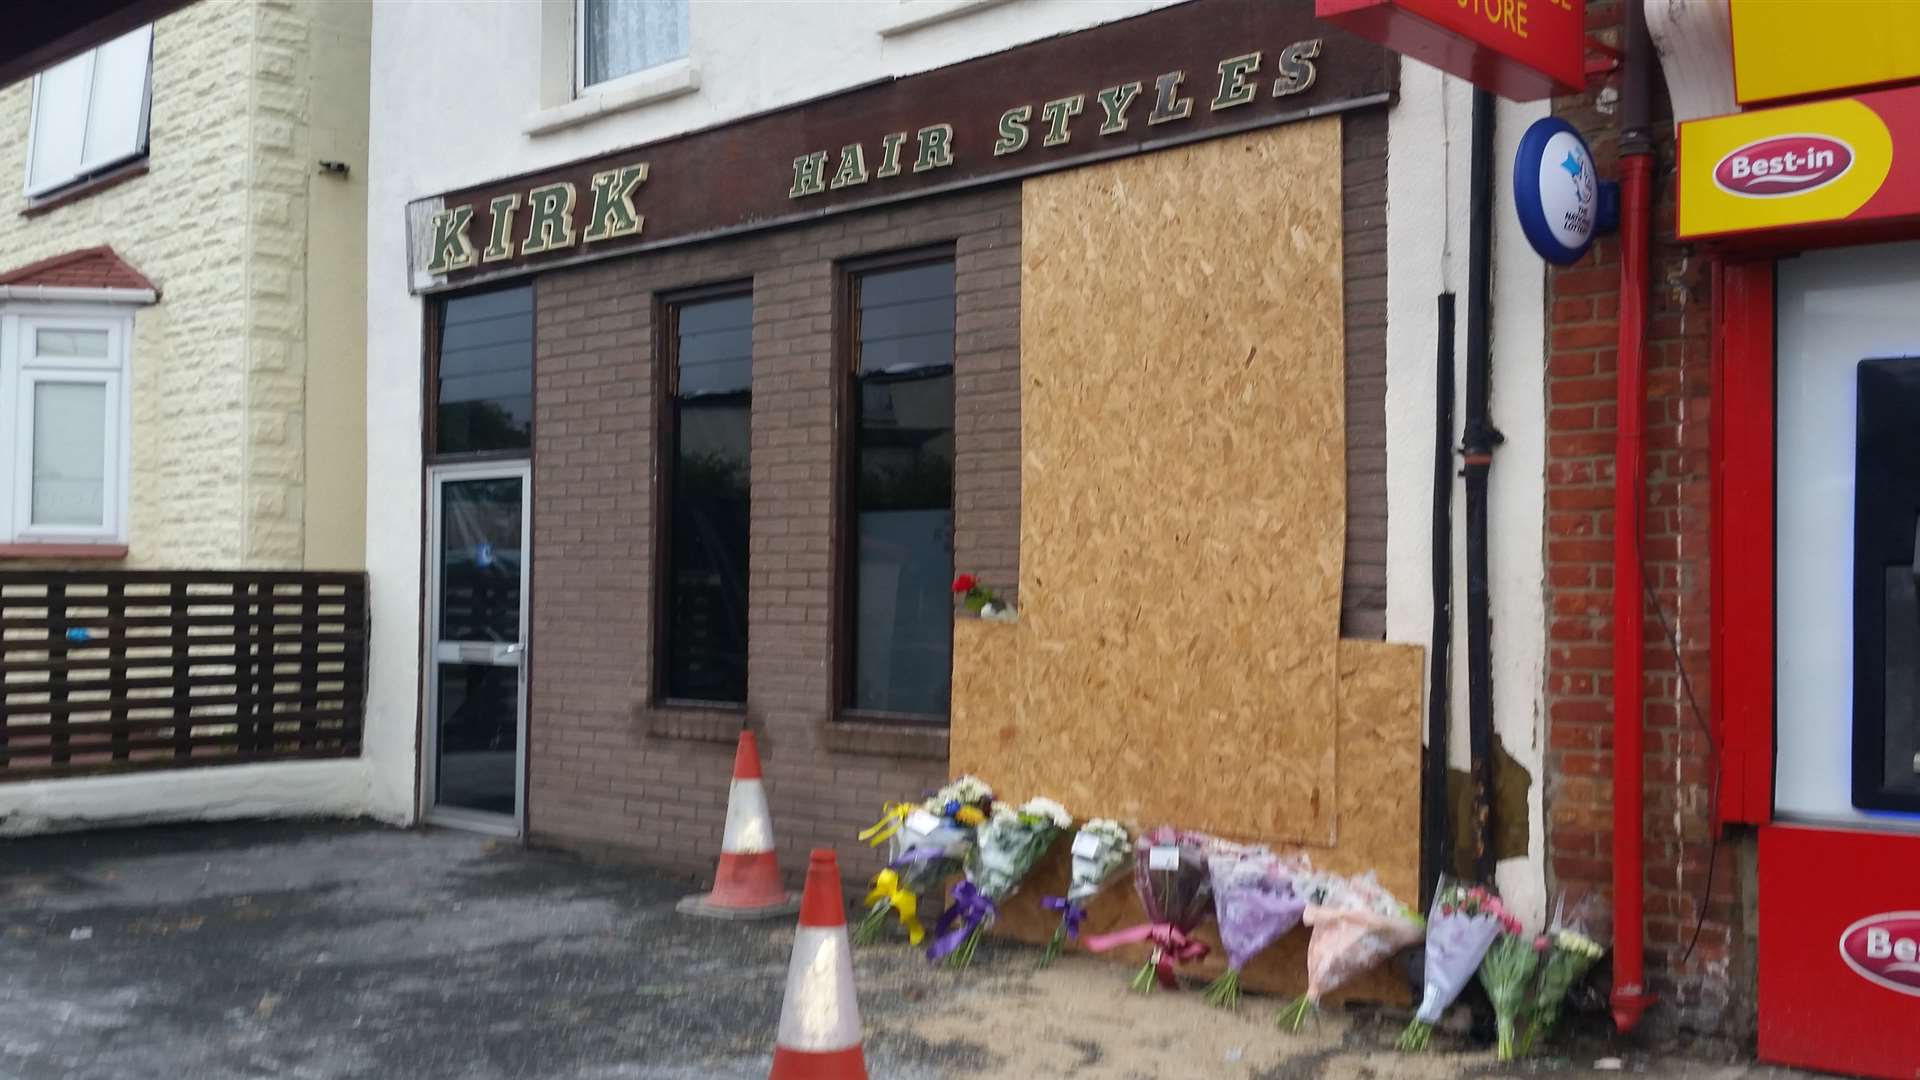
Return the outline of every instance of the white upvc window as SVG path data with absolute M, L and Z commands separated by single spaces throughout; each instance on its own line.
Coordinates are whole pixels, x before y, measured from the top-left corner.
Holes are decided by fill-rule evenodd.
M 575 94 L 582 93 L 591 87 L 653 69 L 688 57 L 690 33 L 690 0 L 576 0 L 575 26 L 577 33 Z
M 0 543 L 124 543 L 130 430 L 129 359 L 132 316 L 123 307 L 23 304 L 0 310 L 0 420 L 6 427 L 0 438 Z
M 146 154 L 148 145 L 152 28 L 149 24 L 47 69 L 35 77 L 25 189 L 29 198 L 42 196 Z

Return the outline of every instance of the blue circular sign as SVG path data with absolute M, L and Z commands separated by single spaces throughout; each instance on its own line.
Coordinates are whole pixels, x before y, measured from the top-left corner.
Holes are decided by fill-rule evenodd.
M 1590 148 L 1582 136 L 1563 119 L 1548 117 L 1534 122 L 1523 135 L 1515 157 L 1513 183 L 1515 205 L 1522 229 L 1533 248 L 1546 260 L 1561 265 L 1575 263 L 1589 250 L 1597 233 L 1602 230 L 1601 187 Z

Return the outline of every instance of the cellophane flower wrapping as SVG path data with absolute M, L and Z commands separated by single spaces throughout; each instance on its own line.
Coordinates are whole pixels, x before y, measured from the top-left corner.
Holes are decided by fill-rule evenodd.
M 1546 946 L 1540 964 L 1540 974 L 1527 1007 L 1526 1023 L 1518 1053 L 1530 1053 L 1536 1040 L 1556 1026 L 1569 993 L 1605 953 L 1610 927 L 1610 914 L 1603 899 L 1594 893 L 1567 891 L 1556 897 L 1545 934 Z
M 1487 951 L 1479 970 L 1479 977 L 1494 1007 L 1497 1033 L 1496 1061 L 1513 1061 L 1516 1054 L 1516 1023 L 1524 1009 L 1528 992 L 1545 946 L 1545 940 L 1522 932 L 1513 933 L 1503 932 Z
M 1443 876 L 1436 889 L 1427 920 L 1423 995 L 1417 1012 L 1398 1042 L 1402 1050 L 1421 1050 L 1429 1044 L 1432 1028 L 1473 978 L 1489 948 L 1503 931 L 1518 934 L 1518 922 L 1505 908 L 1496 894 L 1483 886 L 1469 886 Z
M 960 871 L 974 844 L 979 825 L 986 820 L 994 804 L 992 788 L 976 777 L 966 774 L 942 787 L 919 804 L 903 803 L 890 805 L 880 823 L 862 833 L 862 838 L 891 845 L 888 866 L 876 875 L 866 901 L 867 913 L 851 934 L 854 945 L 867 945 L 879 940 L 889 913 L 896 915 L 907 931 L 911 945 L 922 944 L 925 924 L 937 917 L 946 879 Z M 916 829 L 916 819 L 929 826 Z M 933 908 L 921 910 L 930 899 Z
M 1216 1006 L 1231 1009 L 1238 1006 L 1240 974 L 1248 962 L 1299 924 L 1307 905 L 1305 897 L 1295 891 L 1294 880 L 1308 869 L 1304 856 L 1286 858 L 1264 850 L 1225 852 L 1209 856 L 1208 864 L 1216 921 L 1227 960 L 1227 970 L 1208 987 L 1205 1000 Z
M 1206 834 L 1182 831 L 1163 824 L 1141 834 L 1134 843 L 1134 882 L 1147 922 L 1130 929 L 1087 939 L 1087 949 L 1098 952 L 1126 944 L 1151 941 L 1154 951 L 1130 983 L 1136 992 L 1149 993 L 1156 983 L 1169 989 L 1177 989 L 1176 964 L 1203 959 L 1208 947 L 1190 936 L 1211 911 L 1211 889 L 1207 858 L 1219 845 Z M 1178 864 L 1174 869 L 1153 869 L 1151 853 L 1156 848 L 1176 848 Z
M 1117 878 L 1133 856 L 1127 829 L 1118 822 L 1108 819 L 1091 819 L 1082 825 L 1074 838 L 1069 884 L 1064 896 L 1044 898 L 1043 906 L 1061 913 L 1061 920 L 1042 955 L 1040 966 L 1045 968 L 1056 958 L 1069 937 L 1077 938 L 1080 924 L 1084 918 L 1086 905 Z
M 1424 932 L 1423 920 L 1382 887 L 1371 872 L 1354 879 L 1324 878 L 1309 884 L 1309 903 L 1301 921 L 1312 929 L 1307 958 L 1307 992 L 1280 1015 L 1281 1027 L 1298 1030 L 1323 997 L 1380 965 L 1396 952 L 1420 941 Z
M 1071 815 L 1057 801 L 1036 797 L 1015 809 L 998 803 L 988 821 L 981 827 L 965 863 L 965 881 L 955 889 L 955 905 L 941 915 L 935 941 L 928 947 L 929 960 L 946 960 L 951 967 L 969 967 L 980 940 L 997 916 L 997 906 L 1014 893 L 1048 849 L 1072 824 Z

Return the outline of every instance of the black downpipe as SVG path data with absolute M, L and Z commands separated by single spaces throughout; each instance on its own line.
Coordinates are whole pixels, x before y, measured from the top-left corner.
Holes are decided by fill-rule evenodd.
M 1452 501 L 1454 474 L 1453 420 L 1455 395 L 1455 295 L 1449 291 L 1438 296 L 1436 371 L 1436 411 L 1432 505 L 1431 552 L 1433 617 L 1431 626 L 1426 755 L 1423 766 L 1421 911 L 1429 910 L 1439 880 L 1448 865 L 1451 832 L 1448 826 L 1448 778 L 1447 765 L 1450 698 L 1450 655 L 1452 616 Z
M 1493 785 L 1493 723 L 1488 564 L 1488 478 L 1494 449 L 1503 439 L 1489 417 L 1490 338 L 1494 99 L 1486 90 L 1474 90 L 1471 141 L 1469 267 L 1463 447 L 1466 511 L 1468 693 L 1470 760 L 1473 799 L 1476 877 L 1490 884 L 1494 875 L 1496 822 Z

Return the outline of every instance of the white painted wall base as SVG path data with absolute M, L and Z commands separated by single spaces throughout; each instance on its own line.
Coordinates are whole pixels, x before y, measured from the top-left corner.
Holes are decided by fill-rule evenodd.
M 256 818 L 373 816 L 396 824 L 406 824 L 411 815 L 370 803 L 372 768 L 366 759 L 335 761 L 271 763 L 99 777 L 81 777 L 0 784 L 0 837 L 168 822 Z

